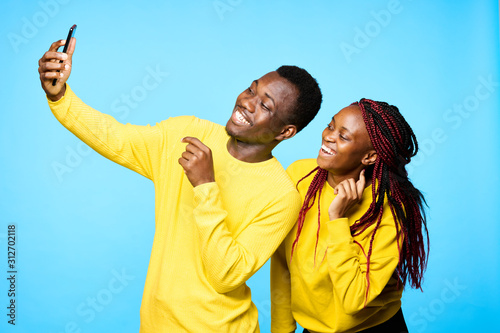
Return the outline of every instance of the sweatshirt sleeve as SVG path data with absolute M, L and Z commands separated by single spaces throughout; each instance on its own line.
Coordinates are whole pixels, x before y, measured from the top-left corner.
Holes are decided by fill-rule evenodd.
M 285 242 L 283 242 L 271 258 L 271 333 L 288 333 L 296 331 L 296 322 L 293 317 L 291 309 L 291 282 L 289 269 L 287 263 L 285 248 Z
M 105 157 L 134 171 L 150 179 L 154 178 L 155 164 L 160 162 L 161 145 L 166 144 L 161 130 L 162 124 L 141 126 L 120 123 L 111 116 L 101 113 L 82 102 L 67 85 L 65 95 L 59 100 L 55 102 L 48 100 L 49 105 L 54 115 L 58 120 L 65 127 L 93 149 Z
M 373 233 L 373 227 L 368 228 L 363 234 L 366 239 L 362 242 L 369 245 L 364 249 L 356 243 L 351 235 L 348 218 L 341 218 L 327 223 L 329 233 L 327 257 L 330 277 L 334 288 L 344 307 L 344 311 L 348 314 L 353 315 L 365 307 L 381 293 L 394 273 L 399 261 L 399 253 L 393 216 L 390 212 L 384 212 L 383 218 L 374 238 L 372 252 L 370 259 L 369 279 L 370 283 L 368 289 L 366 256 L 369 250 L 370 239 Z
M 238 236 L 234 237 L 227 227 L 225 221 L 227 214 L 222 205 L 218 184 L 212 182 L 200 185 L 194 188 L 194 198 L 195 204 L 194 215 L 200 238 L 202 258 L 209 282 L 217 292 L 222 293 L 230 292 L 248 280 L 272 255 L 293 226 L 300 207 L 300 198 L 297 192 L 290 192 L 269 205 L 267 209 L 259 214 Z

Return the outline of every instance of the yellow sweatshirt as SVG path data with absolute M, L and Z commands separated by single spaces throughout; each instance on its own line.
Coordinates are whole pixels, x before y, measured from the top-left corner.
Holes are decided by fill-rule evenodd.
M 113 117 L 101 113 L 84 104 L 68 87 L 65 96 L 57 102 L 48 101 L 52 112 L 61 123 L 83 141 L 103 156 L 141 174 L 155 182 L 155 234 L 140 312 L 141 320 L 140 333 L 182 332 L 259 332 L 257 309 L 251 300 L 250 290 L 245 283 L 270 257 L 294 225 L 300 205 L 300 196 L 280 163 L 274 158 L 258 163 L 248 163 L 235 159 L 227 150 L 228 137 L 223 126 L 190 116 L 170 118 L 153 126 L 139 126 L 119 123 Z M 197 137 L 212 150 L 216 181 L 193 188 L 177 161 L 187 145 L 180 140 L 186 136 Z
M 318 224 L 318 208 L 317 199 L 306 216 L 301 234 L 290 263 L 291 247 L 296 237 L 297 227 L 296 225 L 271 259 L 271 294 L 272 322 L 271 329 L 272 333 L 293 332 L 297 323 L 312 332 L 356 332 L 379 324 L 391 318 L 401 307 L 402 286 L 396 287 L 397 279 L 394 274 L 398 262 L 398 250 L 396 228 L 389 206 L 385 203 L 383 219 L 374 239 L 369 271 L 370 285 L 366 299 L 367 283 L 366 274 L 369 245 L 374 226 L 370 227 L 360 235 L 352 237 L 349 227 L 367 211 L 372 199 L 372 186 L 367 187 L 364 191 L 361 204 L 350 210 L 347 217 L 329 221 L 328 209 L 335 196 L 333 188 L 326 182 L 322 190 L 320 202 L 321 212 L 321 224 L 315 262 L 314 253 Z M 315 159 L 295 161 L 287 170 L 295 184 L 318 165 Z M 313 174 L 298 184 L 298 189 L 303 201 L 314 175 Z

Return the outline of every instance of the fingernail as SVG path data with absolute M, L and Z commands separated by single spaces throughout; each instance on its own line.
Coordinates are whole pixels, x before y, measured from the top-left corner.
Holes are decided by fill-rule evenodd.
M 64 53 L 62 55 L 62 59 L 65 60 L 68 58 L 68 55 Z
M 66 71 L 67 70 L 69 69 L 69 65 L 67 64 L 66 63 L 64 67 Z
M 61 77 L 65 76 L 64 75 L 62 72 L 58 75 Z

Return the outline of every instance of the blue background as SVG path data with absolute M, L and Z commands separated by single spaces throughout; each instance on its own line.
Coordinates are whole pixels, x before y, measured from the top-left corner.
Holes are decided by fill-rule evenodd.
M 25 1 L 3 0 L 0 6 L 1 61 L 2 65 L 0 128 L 0 332 L 138 332 L 140 305 L 154 231 L 154 186 L 149 180 L 109 161 L 84 146 L 52 116 L 39 82 L 36 63 L 53 41 L 65 38 L 70 25 L 78 24 L 72 76 L 69 81 L 74 91 L 88 104 L 125 122 L 144 125 L 178 115 L 194 115 L 225 125 L 238 94 L 255 79 L 285 63 L 305 67 L 319 82 L 325 98 L 321 111 L 308 128 L 275 150 L 275 154 L 285 167 L 297 159 L 317 156 L 322 128 L 339 109 L 363 97 L 382 100 L 398 106 L 414 129 L 422 149 L 409 168 L 412 180 L 425 194 L 430 207 L 428 224 L 431 238 L 431 252 L 422 292 L 406 289 L 402 306 L 411 332 L 476 332 L 496 329 L 499 304 L 499 159 L 499 2 L 482 0 L 454 1 L 395 0 L 365 1 L 263 1 L 254 0 L 156 1 L 99 1 L 55 0 Z M 7 324 L 7 226 L 15 223 L 17 236 L 16 327 Z M 262 332 L 270 331 L 269 272 L 268 263 L 250 281 Z M 155 89 L 145 89 L 143 82 L 153 70 L 160 73 Z M 97 298 L 96 311 L 88 304 Z M 126 94 L 132 98 L 129 104 L 124 101 Z

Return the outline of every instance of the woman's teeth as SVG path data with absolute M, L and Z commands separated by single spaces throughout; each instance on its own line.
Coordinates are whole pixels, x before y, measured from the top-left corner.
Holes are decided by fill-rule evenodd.
M 335 151 L 329 148 L 323 144 L 321 147 L 322 151 L 329 155 L 334 155 Z

